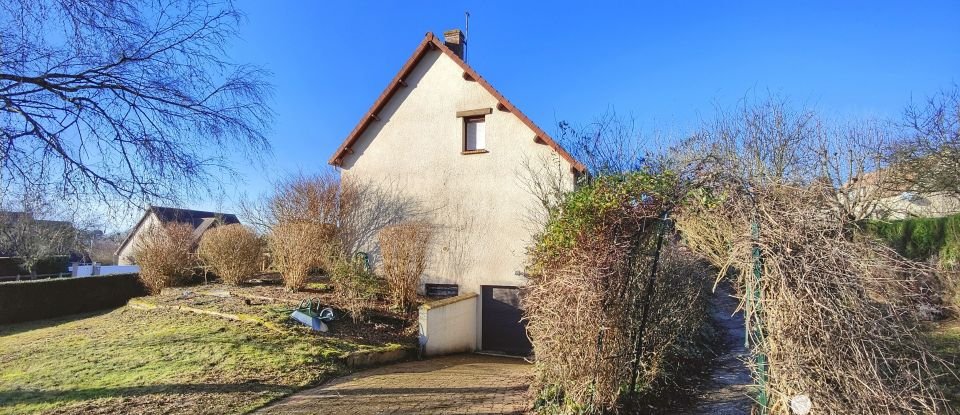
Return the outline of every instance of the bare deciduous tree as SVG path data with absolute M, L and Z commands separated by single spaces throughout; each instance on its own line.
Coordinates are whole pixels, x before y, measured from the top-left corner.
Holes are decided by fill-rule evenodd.
M 251 155 L 270 149 L 264 133 L 272 116 L 266 102 L 270 90 L 259 68 L 231 63 L 226 55 L 225 42 L 234 35 L 241 16 L 229 1 L 203 0 L 163 0 L 142 3 L 129 0 L 32 1 L 0 0 L 0 177 L 6 187 L 40 187 L 53 189 L 61 196 L 79 198 L 91 195 L 106 201 L 141 201 L 149 198 L 169 199 L 206 186 L 213 171 L 228 171 L 223 154 L 238 151 Z
M 620 173 L 639 170 L 644 163 L 647 155 L 643 148 L 646 142 L 636 125 L 636 121 L 631 117 L 622 117 L 611 109 L 586 125 L 574 125 L 565 121 L 558 122 L 558 140 L 579 160 L 584 163 L 590 172 L 597 175 Z
M 955 85 L 950 89 L 944 90 L 921 103 L 913 103 L 906 109 L 902 126 L 905 130 L 904 136 L 893 148 L 891 154 L 891 162 L 895 167 L 896 178 L 902 183 L 904 188 L 923 193 L 943 193 L 960 197 L 960 86 Z
M 825 203 L 837 214 L 849 222 L 855 222 L 882 214 L 885 207 L 882 202 L 893 190 L 891 177 L 887 173 L 886 152 L 893 139 L 891 130 L 883 123 L 874 121 L 849 122 L 838 126 L 825 126 L 821 125 L 809 146 L 816 157 L 815 163 L 819 172 L 817 176 L 821 182 L 821 188 L 829 190 L 823 194 Z
M 709 171 L 730 177 L 743 178 L 780 182 L 801 183 L 815 176 L 815 158 L 809 150 L 811 138 L 816 136 L 819 121 L 814 112 L 808 109 L 794 110 L 785 98 L 772 95 L 755 102 L 744 99 L 737 107 L 728 110 L 717 108 L 718 116 L 705 124 L 684 144 L 688 149 L 687 153 L 697 155 L 698 162 L 702 162 Z
M 0 203 L 0 256 L 10 256 L 20 258 L 25 269 L 32 274 L 36 273 L 36 267 L 41 261 L 59 256 L 68 256 L 72 254 L 87 255 L 90 247 L 86 245 L 92 233 L 84 230 L 90 226 L 82 215 L 64 208 L 39 194 L 19 195 L 16 202 Z
M 705 124 L 682 144 L 673 150 L 673 168 L 696 175 L 688 179 L 701 183 L 716 181 L 739 181 L 747 192 L 757 186 L 780 184 L 819 189 L 823 210 L 851 223 L 879 214 L 882 199 L 889 196 L 893 185 L 890 175 L 886 174 L 887 161 L 886 154 L 894 134 L 886 123 L 871 120 L 839 122 L 825 117 L 813 109 L 805 107 L 796 108 L 786 97 L 770 94 L 757 100 L 745 99 L 734 109 L 717 109 L 718 116 Z

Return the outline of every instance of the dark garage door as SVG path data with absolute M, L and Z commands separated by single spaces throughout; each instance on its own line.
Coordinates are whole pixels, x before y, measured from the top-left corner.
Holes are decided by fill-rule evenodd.
M 518 355 L 528 355 L 532 348 L 526 334 L 525 322 L 521 322 L 522 314 L 519 302 L 519 294 L 520 290 L 516 287 L 496 286 L 482 286 L 482 334 L 482 349 L 486 351 L 492 351 Z

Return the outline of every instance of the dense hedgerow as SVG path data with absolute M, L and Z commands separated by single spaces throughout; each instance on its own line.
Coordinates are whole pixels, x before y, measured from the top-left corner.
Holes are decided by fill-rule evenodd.
M 679 253 L 683 248 L 673 242 L 668 221 L 661 220 L 665 211 L 672 206 L 676 176 L 635 173 L 615 176 L 604 176 L 568 195 L 552 213 L 547 226 L 530 250 L 530 281 L 522 298 L 528 332 L 536 355 L 536 384 L 541 410 L 576 413 L 606 411 L 620 407 L 626 396 L 635 396 L 628 388 L 637 376 L 636 392 L 647 390 L 666 374 L 663 370 L 677 354 L 670 348 L 685 343 L 681 338 L 695 335 L 705 323 L 703 288 L 706 273 L 692 255 Z M 657 254 L 663 259 L 651 293 L 647 293 L 647 282 Z M 634 359 L 639 348 L 642 352 L 639 371 L 635 372 Z M 665 242 L 659 253 L 656 245 L 662 229 Z M 640 326 L 646 327 L 641 342 L 636 342 Z M 646 302 L 648 314 L 642 313 Z
M 937 218 L 916 218 L 888 221 L 871 220 L 865 224 L 865 230 L 883 239 L 903 255 L 913 260 L 926 260 L 936 257 L 940 265 L 948 267 L 955 266 L 960 258 L 960 215 Z

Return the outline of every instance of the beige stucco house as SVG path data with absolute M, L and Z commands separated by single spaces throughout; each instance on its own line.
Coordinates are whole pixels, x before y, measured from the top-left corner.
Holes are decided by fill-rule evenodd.
M 435 229 L 428 268 L 422 278 L 422 289 L 429 294 L 442 290 L 460 297 L 442 304 L 444 317 L 432 319 L 429 330 L 421 320 L 421 343 L 430 342 L 429 351 L 444 352 L 481 349 L 523 353 L 528 346 L 518 307 L 519 288 L 525 284 L 526 249 L 538 227 L 537 211 L 541 204 L 530 183 L 539 180 L 550 181 L 563 190 L 570 190 L 586 169 L 463 60 L 466 39 L 458 29 L 446 32 L 444 41 L 429 33 L 328 162 L 339 168 L 342 179 L 394 189 L 417 205 L 418 219 L 431 223 Z M 375 240 L 367 248 L 377 264 Z M 427 314 L 440 313 L 439 305 Z
M 895 220 L 917 217 L 942 217 L 960 213 L 960 198 L 951 193 L 943 192 L 922 192 L 914 191 L 911 185 L 891 173 L 889 167 L 864 174 L 848 182 L 841 190 L 838 199 L 852 210 L 856 211 L 865 217 L 874 219 Z
M 148 206 L 139 220 L 119 246 L 115 254 L 118 265 L 136 265 L 134 254 L 138 242 L 147 230 L 154 226 L 176 222 L 189 224 L 193 228 L 192 239 L 195 247 L 204 233 L 208 230 L 219 225 L 240 223 L 239 219 L 233 214 L 156 206 Z

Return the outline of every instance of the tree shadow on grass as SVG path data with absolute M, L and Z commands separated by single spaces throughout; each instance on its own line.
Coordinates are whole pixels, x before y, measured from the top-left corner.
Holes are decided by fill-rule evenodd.
M 0 391 L 0 408 L 17 404 L 66 404 L 72 402 L 109 398 L 127 398 L 148 395 L 216 394 L 249 393 L 259 393 L 268 392 L 284 394 L 293 393 L 297 388 L 288 386 L 255 382 L 224 384 L 211 383 L 197 384 L 166 384 L 123 387 L 115 387 L 57 390 L 40 390 L 34 389 L 6 390 Z
M 114 311 L 116 307 L 102 310 L 75 314 L 59 317 L 31 321 L 18 323 L 0 324 L 0 337 L 12 335 L 34 330 L 46 328 L 85 319 L 104 315 Z

